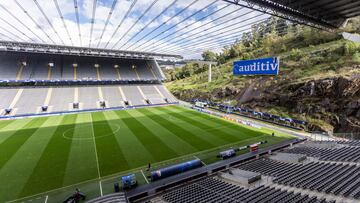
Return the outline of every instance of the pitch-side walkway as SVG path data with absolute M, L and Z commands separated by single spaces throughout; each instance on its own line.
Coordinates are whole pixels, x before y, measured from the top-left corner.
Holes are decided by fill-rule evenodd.
M 222 114 L 230 118 L 241 120 L 251 123 L 252 123 L 258 126 L 270 129 L 272 129 L 275 131 L 276 131 L 289 134 L 300 138 L 306 138 L 314 140 L 322 141 L 329 140 L 333 140 L 333 138 L 323 135 L 319 134 L 315 134 L 317 135 L 315 136 L 310 133 L 295 130 L 284 128 L 286 127 L 281 127 L 274 125 L 273 125 L 259 121 L 250 119 L 245 117 L 240 116 L 231 114 L 220 113 L 220 114 Z M 207 110 L 215 113 L 219 113 L 220 112 L 215 111 L 210 109 L 205 109 Z

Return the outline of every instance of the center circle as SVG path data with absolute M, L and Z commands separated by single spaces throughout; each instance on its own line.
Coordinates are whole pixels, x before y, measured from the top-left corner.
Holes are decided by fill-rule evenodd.
M 66 139 L 71 140 L 90 140 L 96 138 L 101 138 L 112 135 L 119 131 L 120 130 L 120 126 L 117 124 L 85 124 L 87 125 L 83 125 L 75 127 L 74 127 L 67 129 L 64 131 L 62 136 Z M 94 130 L 92 129 L 89 132 L 89 128 L 94 128 L 93 127 L 93 126 L 102 128 L 100 127 L 104 126 L 105 127 L 110 127 L 112 130 L 112 132 L 107 134 L 97 135 L 94 134 Z M 74 133 L 76 129 L 77 134 L 75 138 L 74 136 Z

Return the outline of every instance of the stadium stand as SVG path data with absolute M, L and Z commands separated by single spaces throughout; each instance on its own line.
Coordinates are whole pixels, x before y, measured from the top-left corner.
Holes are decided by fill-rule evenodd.
M 47 113 L 60 113 L 70 111 L 92 110 L 108 108 L 120 108 L 136 106 L 165 104 L 177 102 L 176 98 L 161 84 L 164 79 L 164 75 L 154 59 L 127 59 L 56 55 L 45 54 L 0 52 L 0 94 L 1 98 L 0 105 L 0 116 L 20 116 Z
M 100 64 L 99 72 L 100 78 L 97 79 L 104 80 L 111 80 L 115 78 L 116 79 L 121 79 L 121 75 L 118 72 L 119 67 L 115 65 L 117 65 L 118 64 L 113 64 L 105 60 L 100 60 L 102 61 L 98 61 L 99 66 Z
M 150 86 L 140 86 L 140 88 L 144 95 L 146 95 L 146 100 L 147 98 L 150 102 L 151 103 L 160 103 L 164 102 L 164 96 L 160 95 L 162 94 L 156 87 Z
M 22 92 L 21 96 L 17 102 L 16 103 L 14 107 L 16 109 L 16 113 L 21 115 L 22 114 L 39 113 L 39 108 L 43 105 L 46 98 L 48 92 L 47 88 L 27 88 Z
M 360 166 L 357 161 L 358 153 L 351 150 L 358 150 L 359 141 L 339 140 L 334 141 L 308 141 L 292 147 L 283 149 L 275 154 L 267 154 L 262 157 L 256 159 L 252 159 L 210 175 L 186 182 L 179 186 L 175 186 L 157 195 L 141 200 L 148 202 L 176 202 L 358 202 L 360 198 Z M 251 172 L 264 176 L 249 184 L 245 184 L 240 181 L 237 181 L 232 172 L 234 170 Z M 295 157 L 287 159 L 279 159 L 279 155 L 284 156 L 290 152 Z M 307 158 L 294 161 L 298 157 L 294 155 L 307 156 Z M 319 154 L 327 158 L 326 160 L 318 159 Z M 314 146 L 323 146 L 316 148 Z
M 2 109 L 2 110 L 6 108 L 11 107 L 11 103 L 16 95 L 18 91 L 18 89 L 1 89 L 0 92 L 0 109 Z
M 260 173 L 269 176 L 274 177 L 273 182 L 279 184 L 297 188 L 308 189 L 312 191 L 316 191 L 328 194 L 339 195 L 350 198 L 359 199 L 360 197 L 360 166 L 349 160 L 350 163 L 316 161 L 313 160 L 305 163 L 287 163 L 279 161 L 275 161 L 267 158 L 263 158 L 243 164 L 239 168 L 243 170 L 247 170 Z M 284 149 L 288 153 L 297 153 L 304 154 L 308 153 L 312 155 L 311 151 L 304 152 L 302 147 L 297 147 L 290 149 Z M 338 156 L 338 151 L 331 151 L 331 150 L 326 153 L 333 156 Z M 339 147 L 339 149 L 347 148 L 349 147 Z
M 77 79 L 82 80 L 96 80 L 97 78 L 96 68 L 95 67 L 95 63 L 93 63 L 85 59 L 82 59 L 76 63 L 78 64 L 77 71 Z
M 316 157 L 320 160 L 329 161 L 350 162 L 360 162 L 360 147 L 352 147 L 330 148 L 326 148 L 306 147 L 294 147 L 296 148 L 289 149 L 285 151 L 289 153 L 302 154 L 312 157 Z
M 78 91 L 75 91 L 75 95 L 78 94 L 78 99 L 75 99 L 74 102 L 79 102 L 80 108 L 78 109 L 94 109 L 98 108 L 97 106 L 97 102 L 100 100 L 97 87 L 87 87 L 85 88 L 78 88 L 77 87 Z
M 49 79 L 47 77 L 48 70 L 47 65 L 48 67 L 48 64 L 42 57 L 41 60 L 32 60 L 28 62 L 26 67 L 23 72 L 22 77 L 32 79 L 45 80 Z
M 163 80 L 165 79 L 158 66 L 154 60 L 126 59 L 110 59 L 91 57 L 81 57 L 57 55 L 51 55 L 25 54 L 1 52 L 0 55 L 0 72 L 2 73 L 0 76 L 0 80 Z M 26 65 L 21 64 L 26 61 Z M 49 74 L 49 69 L 51 69 L 51 74 Z M 77 67 L 73 67 L 75 63 Z M 49 66 L 51 63 L 53 67 Z M 96 63 L 98 67 L 95 66 Z
M 138 80 L 138 71 L 135 65 L 133 66 L 127 61 L 122 65 L 120 66 L 119 71 L 122 79 L 125 80 Z
M 265 159 L 258 159 L 260 160 L 253 161 L 240 167 L 239 168 L 243 170 L 247 170 L 260 173 L 265 175 L 274 176 L 276 177 L 290 171 L 297 170 L 301 166 L 300 164 L 296 164 L 281 162 L 274 161 L 269 159 L 263 160 Z
M 126 203 L 127 201 L 123 192 L 119 193 L 116 193 L 97 198 L 89 201 L 86 202 L 88 203 Z
M 196 105 L 197 102 L 200 102 L 206 104 L 206 107 L 219 111 L 221 111 L 225 113 L 241 116 L 263 121 L 285 127 L 299 130 L 306 129 L 307 125 L 307 122 L 305 121 L 300 120 L 296 119 L 283 117 L 264 112 L 257 111 L 253 109 L 241 108 L 243 107 L 230 106 L 226 104 L 218 103 L 201 99 L 193 99 L 192 102 Z
M 60 68 L 58 64 L 57 68 L 58 66 L 60 70 L 60 77 L 57 75 L 53 75 L 51 79 L 55 79 L 70 80 L 76 80 L 77 78 L 77 67 L 74 67 L 75 65 L 77 66 L 77 63 L 74 63 L 76 62 L 67 58 L 64 59 L 60 61 L 62 62 L 59 62 L 64 65 L 60 66 Z
M 0 107 L 2 111 L 1 115 L 5 115 L 5 109 L 9 108 L 13 109 L 11 115 L 22 115 L 44 113 L 41 109 L 42 106 L 48 106 L 46 113 L 64 112 L 74 110 L 80 110 L 103 109 L 100 105 L 100 101 L 105 101 L 105 108 L 125 107 L 125 101 L 128 101 L 130 106 L 173 103 L 177 101 L 166 89 L 166 88 L 159 84 L 160 85 L 128 85 L 106 86 L 69 87 L 28 88 L 22 88 L 0 89 L 0 95 L 3 99 L 0 102 Z M 79 108 L 77 109 L 72 108 L 72 103 L 79 103 Z M 149 99 L 149 103 L 145 102 Z
M 162 85 L 157 85 L 159 86 L 154 86 L 158 89 L 162 96 L 164 96 L 164 98 L 168 99 L 168 103 L 172 103 L 177 102 L 177 99 Z
M 0 56 L 1 63 L 0 68 L 1 73 L 0 76 L 0 80 L 15 80 L 21 62 L 15 57 L 17 56 L 10 56 L 2 54 Z
M 103 97 L 103 99 L 108 107 L 112 107 L 125 106 L 124 100 L 125 102 L 126 100 L 127 99 L 123 97 L 125 97 L 121 87 L 115 86 L 103 86 L 102 88 L 101 86 Z
M 324 199 L 319 199 L 316 197 L 310 197 L 307 195 L 302 195 L 299 193 L 289 192 L 285 190 L 277 189 L 273 187 L 265 186 L 261 186 L 250 189 L 242 187 L 241 186 L 225 182 L 219 179 L 210 177 L 197 181 L 193 183 L 169 192 L 161 197 L 167 202 L 213 202 L 276 202 L 280 203 L 284 202 L 309 202 L 324 203 L 329 202 Z
M 336 143 L 345 145 L 356 146 L 360 146 L 360 140 L 339 140 L 337 141 L 336 142 Z
M 67 111 L 72 109 L 72 104 L 75 100 L 74 99 L 74 88 L 53 88 L 52 93 L 52 95 L 49 104 L 49 112 L 58 112 Z
M 123 86 L 122 88 L 125 95 L 130 104 L 131 105 L 135 106 L 140 105 L 145 105 L 145 99 L 146 99 L 144 95 L 139 87 L 140 86 Z

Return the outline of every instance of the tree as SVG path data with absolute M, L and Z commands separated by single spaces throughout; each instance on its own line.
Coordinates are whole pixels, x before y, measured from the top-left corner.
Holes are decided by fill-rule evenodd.
M 216 59 L 216 54 L 213 52 L 208 50 L 204 52 L 203 51 L 202 57 L 204 61 L 215 61 Z

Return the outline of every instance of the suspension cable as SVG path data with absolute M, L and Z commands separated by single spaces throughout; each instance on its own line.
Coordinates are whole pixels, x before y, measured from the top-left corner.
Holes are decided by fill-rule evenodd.
M 196 12 L 189 16 L 185 18 L 179 22 L 171 26 L 165 30 L 156 35 L 149 39 L 144 43 L 140 46 L 139 47 L 139 48 L 146 45 L 148 43 L 152 41 L 150 40 L 152 40 L 172 29 L 175 28 L 175 27 L 189 19 L 203 11 L 215 4 L 215 3 L 219 1 L 216 0 L 214 1 L 202 8 L 196 11 Z
M 173 31 L 175 32 L 170 33 L 167 35 L 159 39 L 158 41 L 151 45 L 152 46 L 156 46 L 157 43 L 162 42 L 158 45 L 161 45 L 165 43 L 166 43 L 166 41 L 162 41 L 165 39 L 174 34 L 178 33 L 183 30 L 194 25 L 200 21 L 201 21 L 219 12 L 224 9 L 225 9 L 232 5 L 231 4 L 227 4 L 227 5 L 217 10 L 216 10 L 192 23 L 189 24 L 183 27 L 178 30 Z M 149 47 L 147 47 L 143 50 L 149 49 L 150 45 Z
M 50 26 L 60 40 L 63 45 L 65 45 L 64 41 L 62 39 L 59 35 L 55 28 L 54 27 L 46 14 L 43 10 L 41 6 L 37 1 L 38 0 L 33 0 L 35 3 L 37 7 L 40 11 L 44 17 L 47 21 Z
M 204 24 L 200 25 L 197 27 L 191 30 L 185 32 L 180 35 L 185 35 L 194 31 L 202 27 L 204 27 L 212 23 L 228 16 L 232 14 L 241 10 L 243 8 L 239 8 L 233 11 L 218 17 Z M 159 46 L 164 44 L 165 44 L 165 43 L 173 41 L 173 40 L 178 38 L 180 36 L 175 36 L 163 42 L 156 46 L 158 47 L 162 47 L 164 46 Z M 239 17 L 235 17 L 229 20 L 229 21 L 237 19 Z M 214 25 L 217 26 L 219 25 Z M 151 47 L 153 46 L 152 44 Z M 184 39 L 183 37 L 182 39 Z
M 22 25 L 34 35 L 38 39 L 43 43 L 45 43 L 45 41 L 34 32 L 25 24 L 17 17 L 13 14 L 4 6 L 0 4 L 0 7 L 4 10 L 18 22 Z
M 233 42 L 235 40 L 239 40 L 237 39 L 241 36 L 238 35 L 236 36 L 232 36 L 231 38 L 217 41 L 213 41 L 208 43 L 205 43 L 200 46 L 191 45 L 191 46 L 182 49 L 176 50 L 171 50 L 167 52 L 169 53 L 177 53 L 181 52 L 185 53 L 189 51 L 190 50 L 199 49 L 203 47 L 211 46 L 216 45 L 220 45 L 229 42 Z M 166 52 L 168 51 L 164 51 Z
M 61 18 L 63 25 L 63 26 L 65 29 L 67 34 L 72 46 L 73 46 L 73 42 L 68 29 L 66 24 L 62 13 L 57 0 L 53 0 L 59 16 Z
M 139 22 L 142 17 L 143 19 L 143 15 L 144 17 L 145 15 L 158 1 L 159 0 L 154 0 L 156 1 L 153 1 L 151 5 L 143 12 L 141 16 L 139 16 L 135 22 L 133 24 L 119 39 L 112 47 L 113 50 L 115 46 L 117 46 L 118 43 L 128 34 L 130 30 L 132 30 L 135 25 Z
M 222 43 L 221 45 L 217 43 L 210 44 L 205 46 L 196 47 L 195 50 L 193 47 L 192 50 L 194 51 L 190 52 L 185 52 L 184 56 L 192 55 L 197 53 L 200 52 L 204 52 L 206 50 L 210 50 L 216 48 L 223 48 L 227 46 L 235 44 L 237 42 L 241 42 L 236 37 L 235 39 L 229 40 Z M 171 53 L 180 53 L 178 52 L 168 52 Z
M 197 47 L 195 51 L 196 52 L 200 49 L 204 50 L 207 49 L 217 48 L 219 47 L 219 43 L 221 43 L 223 47 L 227 46 L 228 45 L 232 45 L 238 41 L 239 42 L 243 41 L 238 39 L 240 36 L 236 37 L 231 39 L 217 41 L 206 45 L 205 44 Z M 288 32 L 288 31 L 284 29 L 285 30 L 274 30 L 279 34 L 277 35 L 287 34 Z M 264 35 L 270 34 L 273 31 L 271 30 L 269 31 L 264 33 Z M 286 25 L 281 27 L 278 29 L 283 28 L 288 28 L 289 26 L 290 25 Z M 193 47 L 190 47 L 185 50 L 181 52 L 184 52 L 188 50 L 193 49 Z M 168 53 L 180 53 L 177 51 L 171 51 Z M 190 54 L 186 54 L 186 55 L 190 55 L 194 53 L 194 52 Z M 242 35 L 246 32 L 244 32 L 240 34 Z M 237 40 L 234 42 L 232 41 Z M 223 44 L 224 43 L 226 44 Z
M 207 50 L 211 50 L 216 48 L 220 48 L 219 45 L 210 45 L 208 46 L 203 47 L 199 48 L 198 48 L 193 52 L 185 54 L 182 56 L 187 56 L 195 54 L 199 52 L 203 52 Z M 222 45 L 221 44 L 221 48 L 224 48 L 230 45 L 234 45 L 233 44 L 237 42 L 235 41 L 230 41 L 232 42 L 228 42 Z M 179 52 L 174 52 L 177 53 Z
M 239 37 L 239 32 L 244 32 L 249 30 L 252 28 L 245 28 L 247 29 L 240 30 L 236 32 L 229 34 L 231 35 L 226 35 L 224 38 L 220 39 L 212 38 L 202 41 L 200 41 L 197 43 L 190 44 L 186 46 L 182 46 L 172 49 L 166 51 L 169 51 L 173 52 L 187 50 L 187 48 L 190 48 L 199 45 L 205 45 L 215 43 L 221 43 L 222 41 L 231 40 Z
M 0 20 L 1 20 L 14 29 L 20 33 L 24 36 L 26 37 L 33 42 L 34 42 L 34 40 L 23 32 L 16 27 L 10 23 L 8 22 L 0 16 Z
M 1 29 L 6 32 L 10 35 L 11 35 L 16 38 L 22 41 L 24 41 L 21 37 L 13 32 L 12 32 L 5 28 L 1 26 L 1 23 L 0 25 L 0 29 Z M 16 39 L 15 41 L 17 41 Z
M 213 30 L 211 29 L 224 25 L 220 23 L 210 28 L 208 28 L 204 30 L 200 30 L 199 32 L 193 33 L 190 35 L 193 37 L 187 38 L 183 38 L 176 41 L 172 43 L 169 47 L 174 47 L 172 46 L 180 45 L 188 43 L 191 43 L 191 41 L 204 37 L 208 37 L 208 35 L 204 34 L 202 34 L 206 31 Z M 212 33 L 224 30 L 225 29 L 234 26 L 238 24 L 231 23 L 233 24 L 228 25 L 224 27 L 221 27 L 217 29 L 212 31 Z M 257 15 L 246 19 L 241 21 L 240 23 L 242 23 L 264 15 L 264 14 L 261 13 Z M 253 12 L 254 11 L 250 11 L 242 15 L 243 16 L 247 15 Z M 240 25 L 242 26 L 237 26 L 237 28 L 240 28 L 244 26 L 245 25 Z M 234 18 L 230 20 L 228 21 L 231 22 Z M 237 15 L 235 18 L 239 18 Z M 233 29 L 235 29 L 234 27 Z
M 173 19 L 178 16 L 185 11 L 190 7 L 195 4 L 195 3 L 199 1 L 200 0 L 195 0 L 191 2 L 191 3 L 181 10 L 167 20 L 151 31 L 138 40 L 126 49 L 128 50 L 131 47 L 145 38 L 150 35 L 154 32 L 160 28 L 164 25 L 171 21 Z M 134 50 L 140 47 L 143 44 L 140 44 L 140 45 L 134 48 Z
M 228 22 L 219 23 L 209 28 L 207 28 L 203 30 L 199 30 L 198 32 L 192 33 L 191 32 L 195 30 L 193 30 L 187 33 L 192 36 L 190 38 L 186 37 L 183 37 L 171 43 L 170 47 L 171 47 L 183 44 L 189 42 L 189 40 L 193 40 L 198 39 L 202 37 L 206 37 L 206 33 L 205 35 L 204 32 L 211 30 L 218 27 L 221 27 L 211 32 L 213 33 L 219 31 L 221 31 L 227 28 L 232 27 L 238 25 L 237 23 L 240 23 L 245 22 L 259 16 L 263 15 L 264 14 L 260 14 L 260 15 L 243 20 L 240 19 L 242 21 L 234 23 L 224 26 L 223 27 L 224 23 L 230 22 L 239 18 L 239 16 L 235 16 L 235 17 L 227 21 Z M 251 11 L 248 12 L 242 15 L 243 16 L 244 16 L 253 12 Z M 243 26 L 237 26 L 237 28 L 241 28 Z M 164 47 L 167 45 L 162 45 L 164 46 L 159 46 L 160 49 L 160 47 Z M 153 47 L 152 49 L 154 49 Z
M 185 54 L 182 56 L 187 56 L 192 55 L 198 52 L 203 52 L 207 50 L 211 50 L 216 48 L 220 48 L 219 45 L 220 44 L 216 44 L 214 45 L 210 45 L 198 48 L 193 52 Z M 242 40 L 235 41 L 231 40 L 233 41 L 226 42 L 225 44 L 221 45 L 222 46 L 221 48 L 224 48 L 230 45 L 234 45 L 236 43 L 240 43 L 241 41 Z M 279 34 L 285 34 L 281 32 L 280 32 Z M 169 53 L 169 54 L 172 53 L 173 52 L 170 52 Z M 177 53 L 179 52 L 174 52 L 173 53 Z M 235 40 L 237 40 L 236 38 Z
M 137 0 L 134 0 L 130 6 L 126 13 L 123 17 L 122 19 L 114 31 L 112 35 L 106 44 L 105 47 L 106 48 L 112 39 L 116 34 L 121 26 L 125 20 L 129 15 L 133 8 L 137 2 Z
M 0 26 L 0 29 L 8 33 L 9 35 L 4 34 L 6 33 L 2 33 L 2 35 L 6 36 L 12 41 L 16 41 L 20 40 L 23 41 L 20 37 L 12 32 L 11 32 L 4 28 Z M 19 40 L 13 39 L 15 38 L 10 37 L 11 35 L 18 39 Z
M 4 41 L 8 41 L 9 38 L 5 35 L 1 33 L 0 34 L 0 40 Z M 10 40 L 11 40 L 11 39 L 10 38 Z
M 104 34 L 109 23 L 113 12 L 117 4 L 117 0 L 114 0 L 113 2 L 107 18 L 103 29 L 99 39 L 96 47 L 98 48 L 102 40 Z
M 78 33 L 80 44 L 81 47 L 82 45 L 82 38 L 81 34 L 80 21 L 79 17 L 78 4 L 77 0 L 74 0 L 74 6 L 76 19 L 77 23 Z
M 54 44 L 56 44 L 54 40 L 46 33 L 42 27 L 42 26 L 39 25 L 25 9 L 17 0 L 14 0 L 14 1 L 17 5 L 29 18 L 36 26 L 37 28 L 41 28 L 40 29 L 47 38 Z
M 237 35 L 227 37 L 219 40 L 212 40 L 206 43 L 201 43 L 201 45 L 200 47 L 212 45 L 217 44 L 224 43 L 238 39 L 244 34 L 246 30 L 252 29 L 253 28 L 250 28 L 242 30 L 240 37 L 238 33 L 234 33 Z M 189 46 L 185 47 L 181 47 L 181 49 L 174 50 L 170 50 L 169 53 L 177 53 L 180 51 L 186 51 L 191 49 L 198 44 L 190 44 Z M 287 32 L 286 30 L 280 30 L 282 31 L 277 30 L 278 34 L 283 34 Z M 287 25 L 283 26 L 279 28 L 286 28 L 289 26 Z M 270 32 L 266 32 L 265 35 L 270 33 L 273 31 L 268 31 Z
M 217 45 L 231 41 L 239 39 L 240 36 L 238 35 L 234 35 L 236 36 L 227 37 L 229 38 L 224 38 L 220 40 L 215 41 L 211 41 L 207 43 L 201 44 L 202 45 L 195 47 L 197 48 L 207 46 L 214 45 L 218 44 Z M 189 50 L 193 49 L 193 47 L 197 45 L 193 44 L 192 44 L 186 47 L 187 48 L 182 47 L 180 47 L 184 49 L 174 50 L 170 50 L 169 53 L 178 53 L 179 51 L 183 52 L 187 52 Z M 281 31 L 277 31 L 280 35 L 288 32 L 285 30 Z M 266 31 L 265 35 L 271 33 L 271 31 L 267 32 Z M 288 26 L 284 26 L 281 28 L 285 28 Z M 246 32 L 244 32 L 240 34 L 242 35 Z
M 173 48 L 173 50 L 182 49 L 187 47 L 205 43 L 211 41 L 209 42 L 219 40 L 220 37 L 224 37 L 227 39 L 239 35 L 239 32 L 242 32 L 253 29 L 250 27 L 255 23 L 260 23 L 265 21 L 266 19 L 266 18 L 264 19 L 256 20 L 256 21 L 248 23 L 244 25 L 239 26 L 230 30 L 223 31 L 214 35 L 206 35 L 206 38 L 201 40 L 197 40 L 196 43 L 188 42 L 188 45 L 182 46 L 177 48 Z M 247 26 L 251 26 L 247 28 L 243 28 Z M 242 28 L 244 29 L 239 30 L 237 29 Z M 223 36 L 221 35 L 226 34 Z M 262 15 L 264 14 L 259 14 Z M 235 32 L 230 32 L 233 31 Z
M 92 40 L 93 28 L 95 20 L 95 16 L 97 4 L 97 0 L 93 0 L 93 8 L 92 12 L 91 25 L 90 33 L 89 44 L 89 48 L 91 45 Z
M 126 45 L 137 36 L 151 24 L 158 18 L 162 15 L 171 7 L 179 0 L 175 0 L 164 9 L 154 18 L 143 27 L 134 35 L 122 45 L 118 48 L 120 49 Z

